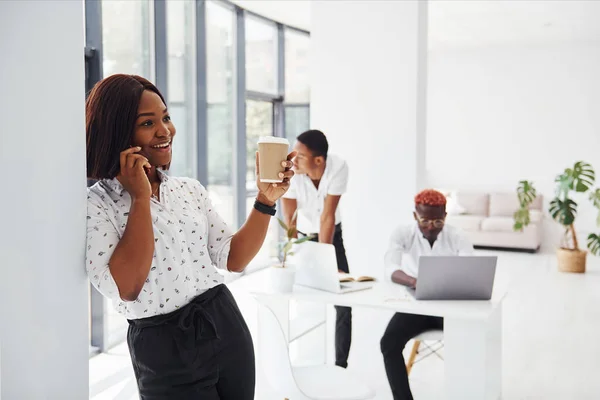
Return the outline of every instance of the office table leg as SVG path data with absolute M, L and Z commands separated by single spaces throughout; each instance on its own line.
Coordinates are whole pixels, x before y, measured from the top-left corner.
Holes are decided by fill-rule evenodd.
M 500 305 L 488 319 L 476 319 L 444 318 L 444 356 L 445 364 L 446 400 L 497 400 L 501 398 L 502 382 L 502 308 Z

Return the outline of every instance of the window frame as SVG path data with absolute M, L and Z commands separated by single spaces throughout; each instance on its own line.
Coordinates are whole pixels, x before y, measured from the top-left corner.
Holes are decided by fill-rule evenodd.
M 206 2 L 211 1 L 233 11 L 235 20 L 234 31 L 234 110 L 232 114 L 234 131 L 233 159 L 234 219 L 236 225 L 233 229 L 240 227 L 246 219 L 246 198 L 256 195 L 256 191 L 246 190 L 246 122 L 245 103 L 247 99 L 269 101 L 273 103 L 273 120 L 274 136 L 286 137 L 285 126 L 285 107 L 296 106 L 309 107 L 310 116 L 310 103 L 302 104 L 285 104 L 285 29 L 310 36 L 309 32 L 292 26 L 286 25 L 243 8 L 226 0 L 195 0 L 196 81 L 196 127 L 197 131 L 196 144 L 196 177 L 204 186 L 208 186 L 208 124 L 207 78 L 206 74 L 207 60 L 207 43 Z M 268 93 L 248 91 L 246 87 L 245 22 L 247 15 L 276 25 L 277 33 L 277 93 Z M 150 29 L 151 75 L 147 78 L 153 80 L 164 96 L 168 95 L 167 0 L 148 0 L 150 5 L 149 19 Z M 102 19 L 102 0 L 84 0 L 85 14 L 85 39 L 86 95 L 93 86 L 104 77 L 103 64 Z M 123 341 L 110 336 L 107 327 L 106 315 L 108 304 L 102 296 L 90 285 L 91 340 L 90 347 L 90 356 L 101 352 L 105 352 Z

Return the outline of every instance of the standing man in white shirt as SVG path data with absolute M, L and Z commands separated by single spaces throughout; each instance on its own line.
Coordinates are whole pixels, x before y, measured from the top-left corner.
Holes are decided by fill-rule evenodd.
M 297 155 L 293 161 L 296 175 L 291 181 L 290 188 L 282 200 L 284 217 L 288 226 L 296 210 L 298 210 L 297 229 L 301 234 L 314 235 L 313 240 L 320 242 L 334 245 L 336 254 L 338 270 L 348 273 L 349 268 L 343 243 L 342 233 L 341 214 L 338 206 L 342 195 L 346 192 L 348 177 L 348 166 L 344 160 L 334 155 L 328 154 L 328 143 L 324 134 L 317 130 L 309 130 L 298 136 L 295 148 Z M 351 342 L 351 307 L 336 306 L 336 320 L 335 347 L 336 365 L 346 368 Z
M 414 224 L 397 228 L 392 235 L 388 250 L 385 255 L 385 276 L 390 278 L 392 282 L 412 288 L 416 288 L 418 277 L 418 266 L 419 256 L 432 256 L 467 255 L 473 253 L 473 246 L 462 232 L 451 226 L 445 225 L 446 211 L 446 197 L 441 193 L 434 190 L 423 190 L 415 198 Z M 431 316 L 396 313 L 390 321 L 381 341 L 381 350 L 383 354 L 387 377 L 392 390 L 394 400 L 413 400 L 409 384 L 405 361 L 402 352 L 407 342 L 419 334 L 428 330 L 443 329 L 443 318 Z

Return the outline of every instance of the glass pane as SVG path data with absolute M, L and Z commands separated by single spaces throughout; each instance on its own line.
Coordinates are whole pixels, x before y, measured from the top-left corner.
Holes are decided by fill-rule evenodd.
M 264 101 L 246 100 L 246 139 L 247 161 L 246 188 L 248 193 L 256 192 L 256 179 L 255 174 L 256 158 L 255 154 L 258 149 L 257 140 L 262 136 L 273 136 L 273 103 Z
M 272 102 L 252 100 L 248 99 L 246 102 L 246 138 L 247 160 L 246 191 L 247 195 L 246 204 L 246 213 L 249 214 L 253 208 L 257 190 L 256 184 L 255 165 L 255 154 L 258 148 L 257 143 L 260 136 L 273 136 L 273 115 L 274 107 Z M 269 229 L 264 243 L 256 257 L 248 268 L 248 270 L 271 263 L 276 259 L 278 253 L 277 244 L 277 237 L 279 233 L 279 226 L 276 219 L 272 218 L 269 225 Z
M 269 265 L 273 265 L 277 262 L 278 252 L 278 236 L 281 230 L 277 221 L 275 218 L 271 218 L 266 238 L 258 253 L 246 269 L 246 272 L 250 272 L 255 269 Z M 253 208 L 256 196 L 247 197 L 246 202 L 246 212 L 248 216 Z
M 195 5 L 194 0 L 170 0 L 166 3 L 167 19 L 168 89 L 167 97 L 169 109 L 172 120 L 176 128 L 177 134 L 173 144 L 173 158 L 170 173 L 175 176 L 196 177 L 196 155 L 197 131 L 196 127 L 195 56 L 195 27 L 194 23 Z
M 285 33 L 285 99 L 286 103 L 309 103 L 310 99 L 309 72 L 309 55 L 310 37 L 306 34 L 287 29 Z
M 105 77 L 117 73 L 135 74 L 140 75 L 152 81 L 154 79 L 152 63 L 151 37 L 150 4 L 149 0 L 125 1 L 103 0 L 102 5 L 103 62 L 103 72 Z
M 207 151 L 208 161 L 208 190 L 215 207 L 228 225 L 235 227 L 235 194 L 233 176 L 234 140 L 234 103 L 233 88 L 235 55 L 234 42 L 234 31 L 235 15 L 232 10 L 213 2 L 206 2 L 207 38 L 207 96 L 208 106 L 207 113 L 208 147 Z
M 277 69 L 278 65 L 277 58 L 277 32 L 276 25 L 251 16 L 246 16 L 245 23 L 246 45 L 246 82 L 247 90 L 273 94 L 277 94 L 277 82 L 278 76 Z
M 297 136 L 306 131 L 310 129 L 310 109 L 308 105 L 302 106 L 285 106 L 285 127 L 286 137 L 292 142 Z
M 134 74 L 142 76 L 153 81 L 153 55 L 151 42 L 153 22 L 150 17 L 150 9 L 151 5 L 148 0 L 130 1 L 122 1 L 102 0 L 103 65 L 104 77 L 117 73 Z M 104 297 L 105 307 L 105 314 L 104 319 L 107 329 L 106 340 L 109 348 L 125 340 L 128 323 L 124 317 L 116 312 L 111 302 Z

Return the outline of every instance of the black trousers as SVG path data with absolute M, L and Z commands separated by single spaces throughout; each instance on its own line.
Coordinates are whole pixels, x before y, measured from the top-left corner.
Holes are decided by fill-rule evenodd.
M 137 320 L 130 320 L 127 339 L 141 400 L 253 400 L 255 387 L 255 362 L 253 344 L 249 330 L 232 295 L 226 286 L 221 284 L 196 297 L 191 303 L 171 313 Z
M 381 340 L 381 350 L 383 355 L 386 372 L 392 391 L 394 400 L 412 400 L 413 398 L 409 384 L 405 361 L 402 353 L 407 342 L 419 334 L 431 329 L 443 329 L 443 317 L 436 317 L 419 315 L 400 313 L 396 313 L 391 319 Z
M 336 312 L 335 348 L 336 365 L 345 368 L 348 366 L 348 358 L 351 344 L 352 322 L 352 315 L 350 307 L 340 306 L 335 306 Z M 349 274 L 349 267 L 343 242 L 341 223 L 335 226 L 333 241 L 333 245 L 335 249 L 338 269 Z M 314 234 L 312 241 L 318 242 L 318 234 Z

